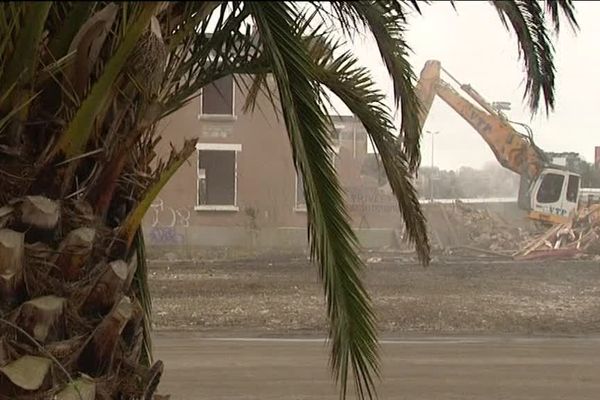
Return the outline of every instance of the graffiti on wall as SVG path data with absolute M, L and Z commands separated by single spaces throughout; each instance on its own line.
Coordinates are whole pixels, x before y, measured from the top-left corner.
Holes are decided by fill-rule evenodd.
M 151 225 L 153 227 L 174 227 L 176 226 L 189 227 L 189 220 L 191 216 L 190 210 L 184 207 L 180 208 L 175 208 L 165 205 L 164 201 L 160 198 L 157 198 L 151 206 L 153 213 L 153 217 Z
M 182 234 L 177 232 L 177 227 L 189 227 L 191 214 L 190 210 L 184 207 L 180 208 L 174 208 L 166 205 L 161 198 L 157 198 L 151 206 L 151 226 L 149 230 L 149 237 L 151 242 L 157 244 L 181 244 L 185 241 Z
M 182 244 L 184 241 L 183 235 L 176 231 L 175 227 L 152 227 L 149 231 L 149 239 L 152 244 Z
M 397 200 L 391 193 L 389 194 L 381 191 L 375 187 L 350 187 L 345 188 L 346 196 L 346 200 L 350 210 L 352 211 L 364 213 L 399 213 Z

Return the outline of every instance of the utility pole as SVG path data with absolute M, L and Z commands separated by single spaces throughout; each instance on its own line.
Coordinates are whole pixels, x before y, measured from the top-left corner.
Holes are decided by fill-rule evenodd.
M 434 186 L 433 182 L 434 162 L 434 136 L 440 133 L 438 132 L 440 131 L 427 131 L 425 132 L 431 135 L 431 169 L 429 177 L 430 189 L 430 202 L 433 203 L 434 199 Z

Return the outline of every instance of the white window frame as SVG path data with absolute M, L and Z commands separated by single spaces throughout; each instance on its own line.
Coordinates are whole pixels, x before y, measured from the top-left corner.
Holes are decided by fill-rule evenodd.
M 294 198 L 294 206 L 293 211 L 296 212 L 307 212 L 306 204 L 302 204 L 298 203 L 298 174 L 297 172 L 293 175 L 295 175 Z M 335 158 L 339 156 L 340 149 L 340 145 L 334 145 L 333 148 L 334 152 L 332 153 L 334 158 L 334 163 L 335 163 Z M 335 168 L 335 164 L 334 164 L 334 168 Z
M 236 109 L 236 87 L 234 78 L 232 76 L 231 80 L 232 86 L 232 107 L 231 114 L 204 114 L 203 107 L 203 103 L 204 91 L 202 87 L 200 90 L 198 119 L 209 120 L 237 120 Z
M 232 211 L 236 212 L 239 211 L 238 200 L 238 153 L 242 151 L 242 144 L 216 143 L 196 143 L 197 158 L 196 173 L 197 178 L 196 181 L 196 204 L 193 209 L 196 211 Z M 234 167 L 234 205 L 200 205 L 199 192 L 199 176 L 200 150 L 225 151 L 234 151 L 235 156 Z
M 295 188 L 294 194 L 295 192 L 294 201 L 294 209 L 293 207 L 294 212 L 305 212 L 307 211 L 306 204 L 300 204 L 298 201 L 298 197 L 299 193 L 298 189 L 299 177 L 297 172 L 293 175 L 295 175 L 295 184 L 294 188 Z

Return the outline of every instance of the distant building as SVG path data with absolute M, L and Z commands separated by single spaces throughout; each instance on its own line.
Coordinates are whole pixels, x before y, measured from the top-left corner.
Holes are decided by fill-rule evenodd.
M 581 173 L 582 169 L 582 164 L 586 162 L 581 158 L 579 153 L 573 152 L 546 152 L 546 154 L 550 159 L 553 164 L 565 167 L 571 171 Z
M 259 98 L 254 113 L 243 114 L 244 95 L 230 77 L 226 77 L 203 89 L 202 95 L 161 123 L 163 141 L 161 149 L 164 157 L 170 151 L 169 141 L 178 147 L 185 138 L 198 137 L 197 151 L 164 188 L 147 214 L 144 223 L 147 240 L 150 245 L 181 246 L 192 248 L 210 246 L 275 248 L 306 246 L 306 207 L 301 179 L 297 177 L 293 166 L 289 141 L 281 118 L 277 119 L 275 112 L 266 98 Z M 377 247 L 393 244 L 393 231 L 402 224 L 394 196 L 379 185 L 378 179 L 363 170 L 364 161 L 373 155 L 367 153 L 367 136 L 362 124 L 352 116 L 333 117 L 335 145 L 334 162 L 347 195 L 348 206 L 355 226 L 364 242 Z

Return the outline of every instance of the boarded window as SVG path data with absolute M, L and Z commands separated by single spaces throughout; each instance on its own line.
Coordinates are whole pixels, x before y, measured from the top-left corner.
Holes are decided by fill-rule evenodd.
M 232 76 L 226 76 L 206 86 L 202 89 L 201 108 L 201 114 L 206 115 L 233 115 L 234 103 L 234 84 Z
M 563 188 L 564 176 L 557 174 L 549 173 L 544 176 L 537 195 L 537 201 L 540 203 L 554 203 L 560 200 L 561 193 Z
M 198 205 L 202 206 L 206 205 L 213 206 L 236 206 L 236 152 L 232 150 L 198 150 Z

